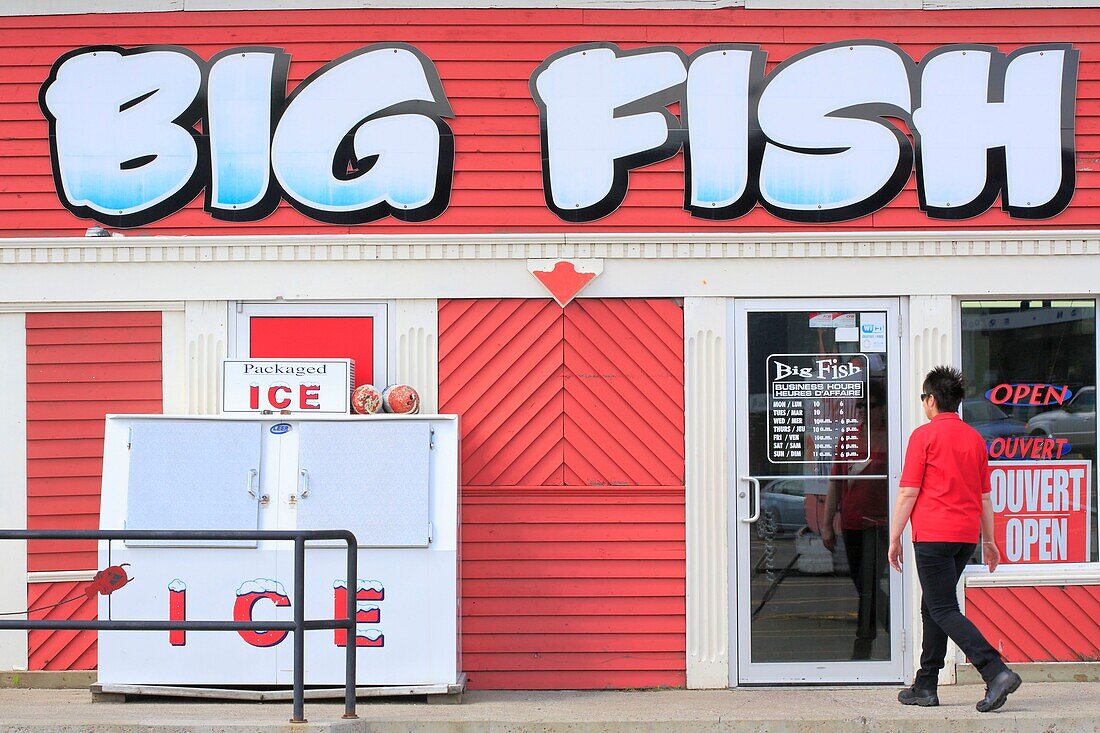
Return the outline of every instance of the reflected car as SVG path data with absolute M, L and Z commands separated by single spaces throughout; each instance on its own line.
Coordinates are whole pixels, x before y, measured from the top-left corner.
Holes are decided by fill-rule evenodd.
M 759 536 L 766 533 L 769 526 L 774 526 L 777 534 L 787 534 L 795 532 L 806 524 L 806 515 L 804 489 L 804 482 L 779 480 L 761 487 L 761 515 L 755 526 Z
M 1096 401 L 1095 386 L 1086 386 L 1077 391 L 1060 409 L 1043 412 L 1030 419 L 1027 424 L 1028 433 L 1035 436 L 1066 439 L 1070 443 L 1072 451 L 1090 458 L 1094 456 L 1096 451 Z
M 998 406 L 980 398 L 964 399 L 961 404 L 961 419 L 979 432 L 987 444 L 994 439 L 1028 435 L 1028 427 L 1025 422 L 1009 416 Z

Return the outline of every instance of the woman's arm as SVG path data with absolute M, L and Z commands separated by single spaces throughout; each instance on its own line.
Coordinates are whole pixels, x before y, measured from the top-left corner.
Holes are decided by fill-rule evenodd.
M 902 559 L 901 538 L 907 524 L 921 488 L 910 486 L 900 486 L 892 516 L 888 557 L 891 567 L 900 572 Z
M 1000 554 L 999 549 L 994 540 L 994 514 L 992 506 L 990 493 L 983 493 L 981 525 L 982 525 L 982 555 L 983 561 L 987 566 L 990 573 L 994 572 L 1000 562 Z

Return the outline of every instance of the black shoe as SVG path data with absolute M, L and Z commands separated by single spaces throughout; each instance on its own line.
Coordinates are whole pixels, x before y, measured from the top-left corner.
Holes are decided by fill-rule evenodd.
M 997 710 L 1005 704 L 1008 695 L 1016 691 L 1022 683 L 1021 676 L 1007 669 L 1000 673 L 988 684 L 985 697 L 975 705 L 978 712 L 989 712 Z
M 905 705 L 915 705 L 925 707 L 939 706 L 939 701 L 936 689 L 930 689 L 919 687 L 915 684 L 898 692 L 898 701 Z

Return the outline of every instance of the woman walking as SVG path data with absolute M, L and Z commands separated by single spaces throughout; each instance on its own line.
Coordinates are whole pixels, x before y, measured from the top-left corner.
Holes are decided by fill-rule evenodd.
M 888 558 L 891 566 L 900 573 L 902 556 L 901 537 L 907 523 L 911 522 L 916 567 L 922 590 L 923 645 L 919 668 L 912 686 L 901 691 L 897 697 L 903 705 L 938 706 L 937 675 L 944 665 L 948 638 L 952 639 L 973 663 L 987 684 L 986 696 L 975 705 L 978 712 L 996 711 L 1021 684 L 1021 678 L 1007 667 L 1001 657 L 976 628 L 959 610 L 956 593 L 957 584 L 980 536 L 984 538 L 982 555 L 990 573 L 999 565 L 1000 553 L 993 539 L 993 514 L 987 477 L 987 447 L 979 433 L 961 420 L 957 412 L 964 393 L 963 375 L 957 370 L 943 365 L 930 371 L 924 381 L 921 400 L 928 423 L 917 428 L 909 439 L 892 521 Z

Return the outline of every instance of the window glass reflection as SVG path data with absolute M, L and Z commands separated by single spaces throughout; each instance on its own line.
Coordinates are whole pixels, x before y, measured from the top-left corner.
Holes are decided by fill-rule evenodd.
M 1094 301 L 999 300 L 962 302 L 962 345 L 963 371 L 967 378 L 967 395 L 961 406 L 961 417 L 984 437 L 993 467 L 994 507 L 998 509 L 997 540 L 1008 562 L 1071 562 L 1097 559 L 1096 533 L 1096 310 Z M 1041 501 L 1048 477 L 1043 471 L 1049 471 L 1051 490 L 1065 482 L 1068 501 Z M 1088 484 L 1075 493 L 1080 472 L 1088 472 Z M 1041 482 L 1038 491 L 1031 481 Z
M 750 530 L 751 659 L 755 662 L 890 660 L 889 575 L 886 571 L 889 501 L 889 406 L 886 400 L 887 361 L 884 313 L 765 312 L 748 314 L 749 456 L 751 474 L 760 478 L 760 518 Z M 859 336 L 863 326 L 882 328 L 882 340 Z

